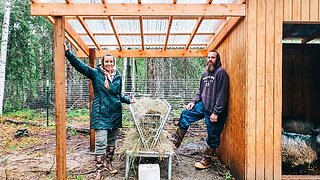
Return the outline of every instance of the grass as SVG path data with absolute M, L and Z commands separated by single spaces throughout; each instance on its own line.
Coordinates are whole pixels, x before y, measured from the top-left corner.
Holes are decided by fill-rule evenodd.
M 4 117 L 18 118 L 20 119 L 27 120 L 31 120 L 42 119 L 46 117 L 45 114 L 43 114 L 37 111 L 29 109 L 22 109 L 24 110 L 20 110 L 12 112 L 8 112 L 4 114 Z

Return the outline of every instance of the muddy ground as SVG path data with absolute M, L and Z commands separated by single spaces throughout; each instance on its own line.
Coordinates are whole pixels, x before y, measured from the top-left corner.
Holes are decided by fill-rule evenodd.
M 27 125 L 17 125 L 2 121 L 0 124 L 1 133 L 0 134 L 0 179 L 55 179 L 55 131 L 54 127 L 38 127 Z M 201 150 L 205 145 L 204 141 L 200 140 L 199 136 L 203 136 L 203 134 L 193 134 L 186 137 L 183 144 L 176 152 L 177 156 L 173 157 L 172 176 L 172 180 L 198 179 L 205 180 L 234 179 L 227 168 L 215 156 L 213 166 L 206 170 L 195 170 L 193 163 L 201 159 Z M 94 179 L 95 175 L 94 156 L 89 150 L 89 136 L 72 130 L 68 132 L 67 145 L 67 167 L 68 179 Z M 116 156 L 113 164 L 120 173 L 112 176 L 104 172 L 105 179 L 115 180 L 124 179 L 125 175 L 125 158 L 119 154 L 116 149 Z M 148 161 L 152 163 L 160 163 L 161 179 L 167 179 L 167 159 L 161 160 L 152 159 L 142 159 L 142 163 Z M 18 129 L 24 129 L 25 127 L 29 133 L 29 137 L 25 137 L 15 138 L 14 136 Z M 130 168 L 130 179 L 137 179 L 137 168 Z M 126 130 L 122 129 L 118 136 L 117 146 L 121 146 L 122 139 Z

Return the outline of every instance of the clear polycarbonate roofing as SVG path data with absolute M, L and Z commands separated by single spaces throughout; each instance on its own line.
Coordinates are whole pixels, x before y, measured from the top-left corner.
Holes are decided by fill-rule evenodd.
M 200 17 L 196 17 L 188 16 L 184 17 L 166 16 L 111 16 L 82 16 L 83 20 L 81 24 L 81 18 L 74 16 L 66 16 L 66 20 L 74 30 L 88 47 L 96 47 L 97 43 L 102 49 L 119 49 L 121 45 L 123 49 L 164 48 L 186 48 L 187 46 L 190 48 L 205 48 L 221 25 L 227 20 L 222 18 L 215 19 L 211 18 L 206 19 L 205 17 L 198 23 Z M 69 2 L 72 3 L 124 3 L 138 4 L 138 0 L 74 0 Z M 141 4 L 172 4 L 174 0 L 140 0 Z M 175 3 L 180 4 L 206 4 L 209 0 L 176 0 Z M 232 4 L 237 2 L 237 0 L 213 0 L 211 4 Z M 38 3 L 67 3 L 66 0 L 37 0 Z M 93 33 L 93 37 L 88 34 Z M 82 24 L 85 23 L 86 27 Z

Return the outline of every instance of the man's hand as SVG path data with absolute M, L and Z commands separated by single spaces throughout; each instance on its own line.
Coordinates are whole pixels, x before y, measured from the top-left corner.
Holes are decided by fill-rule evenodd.
M 194 107 L 194 103 L 192 102 L 190 102 L 186 107 L 187 110 L 190 110 Z
M 217 122 L 218 115 L 215 115 L 213 112 L 210 117 L 210 121 L 213 122 Z

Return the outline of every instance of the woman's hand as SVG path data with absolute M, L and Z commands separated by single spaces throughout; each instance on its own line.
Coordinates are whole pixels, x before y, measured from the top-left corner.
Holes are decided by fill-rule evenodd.
M 64 42 L 64 48 L 66 52 L 68 49 L 65 43 Z
M 136 99 L 134 98 L 130 100 L 130 104 L 136 103 Z

